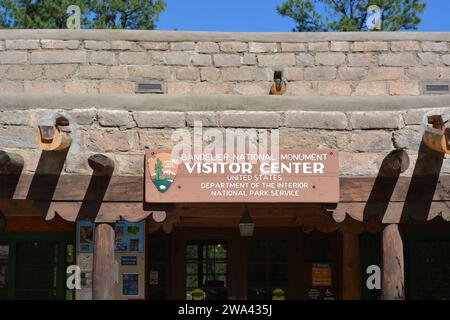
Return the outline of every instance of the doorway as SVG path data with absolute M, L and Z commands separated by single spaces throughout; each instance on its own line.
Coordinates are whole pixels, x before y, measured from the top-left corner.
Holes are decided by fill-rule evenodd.
M 207 228 L 182 228 L 169 235 L 156 233 L 149 236 L 148 272 L 150 281 L 147 298 L 152 299 L 185 299 L 189 300 L 197 298 L 211 300 L 269 300 L 274 298 L 295 299 L 337 299 L 339 283 L 338 243 L 337 234 L 305 233 L 296 228 L 258 228 L 253 237 L 240 237 L 238 229 L 226 228 L 219 229 Z
M 4 233 L 0 235 L 0 300 L 5 299 L 34 300 L 60 300 L 72 298 L 72 291 L 66 290 L 65 286 L 66 278 L 66 266 L 73 263 L 74 254 L 72 242 L 72 234 L 58 233 Z

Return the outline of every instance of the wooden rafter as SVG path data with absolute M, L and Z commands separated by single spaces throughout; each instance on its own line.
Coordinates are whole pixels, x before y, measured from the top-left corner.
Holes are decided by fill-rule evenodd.
M 424 133 L 423 141 L 427 147 L 434 151 L 445 154 L 450 154 L 450 128 L 445 128 L 445 124 L 441 115 L 434 115 L 429 117 L 428 118 L 428 123 L 432 125 L 432 127 L 427 127 Z

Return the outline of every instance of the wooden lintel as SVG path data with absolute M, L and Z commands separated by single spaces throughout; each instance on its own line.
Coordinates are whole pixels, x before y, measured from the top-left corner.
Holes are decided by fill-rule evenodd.
M 409 203 L 407 207 L 403 202 L 398 202 L 370 204 L 370 212 L 366 211 L 367 203 L 339 203 L 332 213 L 323 211 L 321 205 L 312 206 L 299 203 L 294 205 L 285 206 L 281 203 L 274 209 L 269 210 L 261 206 L 250 206 L 253 218 L 278 218 L 294 219 L 301 216 L 302 221 L 313 220 L 322 217 L 326 217 L 336 224 L 353 220 L 359 223 L 369 223 L 382 224 L 393 223 L 426 222 L 439 217 L 450 222 L 450 201 L 434 201 L 430 203 Z M 67 221 L 75 221 L 81 218 L 80 213 L 82 208 L 87 211 L 91 206 L 99 210 L 93 221 L 102 222 L 114 222 L 121 219 L 132 221 L 139 221 L 148 217 L 152 211 L 145 209 L 142 202 L 111 202 L 53 201 L 49 202 L 32 200 L 0 200 L 0 209 L 8 216 L 14 217 L 39 216 L 49 220 L 58 215 Z M 187 218 L 238 219 L 243 215 L 240 207 L 233 205 L 216 203 L 206 206 L 191 204 L 177 205 L 171 211 L 167 211 L 168 216 L 174 215 Z
M 33 175 L 27 174 L 22 174 L 18 182 L 15 174 L 0 174 L 0 184 L 6 188 L 0 188 L 0 199 L 16 199 L 67 201 L 98 200 L 90 199 L 86 192 L 91 179 L 91 175 L 59 175 L 55 190 L 50 195 L 46 187 L 46 181 L 54 181 L 55 177 L 51 175 L 39 175 L 41 184 L 38 189 L 29 191 Z M 384 177 L 377 179 L 373 177 L 340 177 L 340 202 L 365 202 L 369 200 L 380 202 L 389 201 L 383 191 L 383 185 L 391 185 L 394 178 L 390 177 Z M 142 202 L 144 198 L 144 178 L 140 176 L 112 176 L 103 199 L 105 201 L 128 202 Z M 431 190 L 427 188 L 418 192 L 415 201 L 433 200 L 438 201 L 450 201 L 450 175 L 441 175 L 435 189 Z M 412 177 L 399 177 L 391 196 L 390 201 L 395 202 L 405 201 Z M 427 182 L 435 179 L 425 176 L 417 176 L 414 181 L 419 185 L 428 185 Z M 375 180 L 380 185 L 374 194 Z M 9 193 L 3 190 L 15 190 L 12 198 Z M 278 206 L 274 204 L 261 204 L 265 206 Z M 149 205 L 156 206 L 154 203 Z

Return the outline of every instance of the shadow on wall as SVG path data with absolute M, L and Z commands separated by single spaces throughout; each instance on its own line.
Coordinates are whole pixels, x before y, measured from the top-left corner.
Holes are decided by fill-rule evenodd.
M 414 168 L 402 211 L 400 217 L 400 221 L 405 221 L 411 218 L 421 221 L 427 221 L 428 215 L 439 180 L 439 177 L 444 158 L 444 154 L 429 149 L 422 140 L 419 148 L 417 161 Z M 366 222 L 376 220 L 381 222 L 386 213 L 400 175 L 403 172 L 408 168 L 409 164 L 408 156 L 404 150 L 394 150 L 384 159 L 370 194 L 364 210 L 363 221 Z

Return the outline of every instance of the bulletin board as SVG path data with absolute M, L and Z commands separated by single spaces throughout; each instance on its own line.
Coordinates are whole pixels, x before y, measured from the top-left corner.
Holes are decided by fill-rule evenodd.
M 145 235 L 144 228 L 145 224 L 144 221 L 138 222 L 136 223 L 124 221 L 119 221 L 114 225 L 115 235 L 115 252 L 130 253 L 143 253 L 144 249 L 144 243 Z M 89 221 L 79 221 L 77 224 L 77 251 L 80 253 L 93 253 L 95 241 L 95 224 Z

